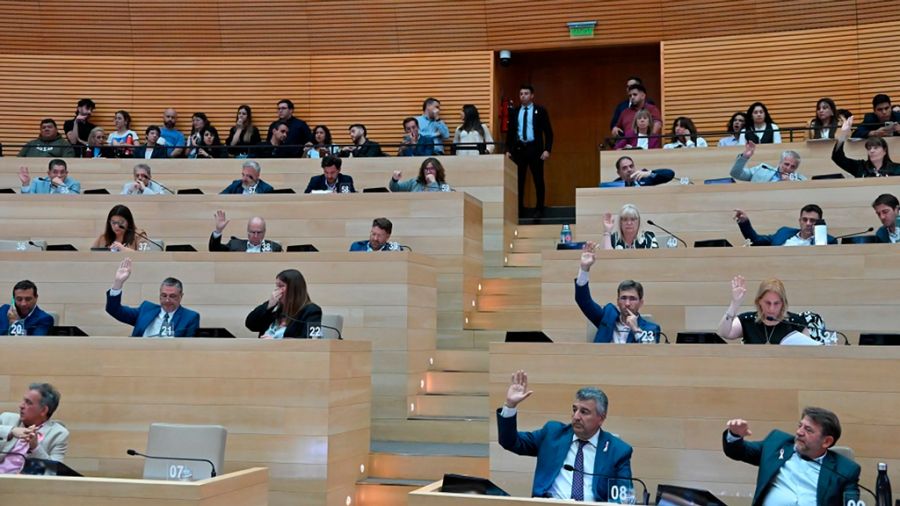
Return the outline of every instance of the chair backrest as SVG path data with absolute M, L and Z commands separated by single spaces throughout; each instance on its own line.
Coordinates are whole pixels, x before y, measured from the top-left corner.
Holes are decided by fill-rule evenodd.
M 338 339 L 343 330 L 343 319 L 342 315 L 332 314 L 323 314 L 321 324 L 322 322 L 322 339 Z M 338 329 L 337 331 L 333 329 Z
M 829 449 L 844 457 L 855 461 L 853 448 L 845 446 L 834 446 Z
M 44 311 L 53 318 L 53 326 L 57 326 L 59 322 L 59 317 L 58 313 L 51 311 Z
M 221 473 L 223 467 L 227 432 L 222 425 L 197 425 L 152 423 L 149 430 L 146 453 L 159 459 L 145 459 L 143 479 L 180 480 L 185 476 L 184 470 L 189 468 L 193 481 L 211 478 L 212 469 L 209 463 L 183 460 L 178 458 L 209 459 L 214 465 L 217 473 Z

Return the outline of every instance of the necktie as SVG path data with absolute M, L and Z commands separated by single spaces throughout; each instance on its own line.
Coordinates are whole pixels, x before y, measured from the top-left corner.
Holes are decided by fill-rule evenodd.
M 528 142 L 527 130 L 528 126 L 529 109 L 528 105 L 523 108 L 523 114 L 522 131 L 521 138 L 523 142 Z
M 584 501 L 584 459 L 583 450 L 584 446 L 589 441 L 577 440 L 578 445 L 579 445 L 576 453 L 573 476 L 571 498 L 576 501 Z
M 159 335 L 162 337 L 171 337 L 170 321 L 168 313 L 165 313 L 160 329 Z

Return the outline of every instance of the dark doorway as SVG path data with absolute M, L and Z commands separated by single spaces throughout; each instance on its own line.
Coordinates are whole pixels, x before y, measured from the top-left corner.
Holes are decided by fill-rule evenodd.
M 609 122 L 617 104 L 626 97 L 625 82 L 628 77 L 634 75 L 642 78 L 648 90 L 648 95 L 661 109 L 659 45 L 605 47 L 543 51 L 513 51 L 510 65 L 506 68 L 497 64 L 495 77 L 497 104 L 502 103 L 502 98 L 511 99 L 518 106 L 518 88 L 523 83 L 531 83 L 535 89 L 535 102 L 547 108 L 554 131 L 554 147 L 550 158 L 545 165 L 546 197 L 548 206 L 575 206 L 575 188 L 598 186 L 599 160 L 598 147 L 610 133 Z M 529 176 L 526 186 L 525 205 L 531 208 L 534 204 L 534 188 Z

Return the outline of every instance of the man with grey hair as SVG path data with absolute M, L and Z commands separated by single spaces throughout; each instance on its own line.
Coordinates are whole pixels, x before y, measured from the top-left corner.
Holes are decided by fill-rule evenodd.
M 520 455 L 537 457 L 532 490 L 532 497 L 556 498 L 565 500 L 607 502 L 610 485 L 630 485 L 632 447 L 613 434 L 603 431 L 601 427 L 607 416 L 608 398 L 602 390 L 594 387 L 585 387 L 578 390 L 572 405 L 571 424 L 554 421 L 547 422 L 541 429 L 531 432 L 517 432 L 517 405 L 534 393 L 528 389 L 527 374 L 520 370 L 513 373 L 504 406 L 497 410 L 498 435 L 499 443 L 504 449 Z
M 744 167 L 755 152 L 756 144 L 748 140 L 743 153 L 739 154 L 730 172 L 731 177 L 737 180 L 755 182 L 768 182 L 806 180 L 805 176 L 797 172 L 801 159 L 798 152 L 791 150 L 786 150 L 782 154 L 778 167 L 774 167 L 765 163 L 749 168 Z
M 210 252 L 219 251 L 232 251 L 252 253 L 281 252 L 283 247 L 277 242 L 265 240 L 266 228 L 265 220 L 261 217 L 256 216 L 249 218 L 247 226 L 248 239 L 242 239 L 232 236 L 227 245 L 222 243 L 222 233 L 230 221 L 226 219 L 225 211 L 219 209 L 215 214 L 216 223 L 215 228 L 210 237 L 208 247 Z
M 139 163 L 133 167 L 133 182 L 124 183 L 121 195 L 161 195 L 167 193 L 165 189 L 159 184 L 152 180 L 152 176 L 151 167 L 145 163 Z
M 63 424 L 50 419 L 58 407 L 60 400 L 60 393 L 50 383 L 32 383 L 20 402 L 18 413 L 5 412 L 0 415 L 0 462 L 11 453 L 18 453 L 34 458 L 63 461 L 68 445 L 69 432 Z
M 181 281 L 172 277 L 165 278 L 160 286 L 159 299 L 161 303 L 157 304 L 144 300 L 138 308 L 123 306 L 121 302 L 123 286 L 132 273 L 132 259 L 126 258 L 119 265 L 111 289 L 107 291 L 106 302 L 106 312 L 118 321 L 133 326 L 132 337 L 194 337 L 199 327 L 200 315 L 196 312 L 182 306 L 183 288 Z
M 245 160 L 242 166 L 242 175 L 240 179 L 235 180 L 219 194 L 244 194 L 269 193 L 273 191 L 273 187 L 264 181 L 260 179 L 261 167 L 257 161 L 251 160 Z

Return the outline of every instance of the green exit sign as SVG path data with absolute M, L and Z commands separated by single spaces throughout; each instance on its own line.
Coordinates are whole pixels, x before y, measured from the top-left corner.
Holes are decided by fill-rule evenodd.
M 594 30 L 596 25 L 596 21 L 587 21 L 583 22 L 571 22 L 567 23 L 569 30 L 570 38 L 589 38 L 594 36 Z

